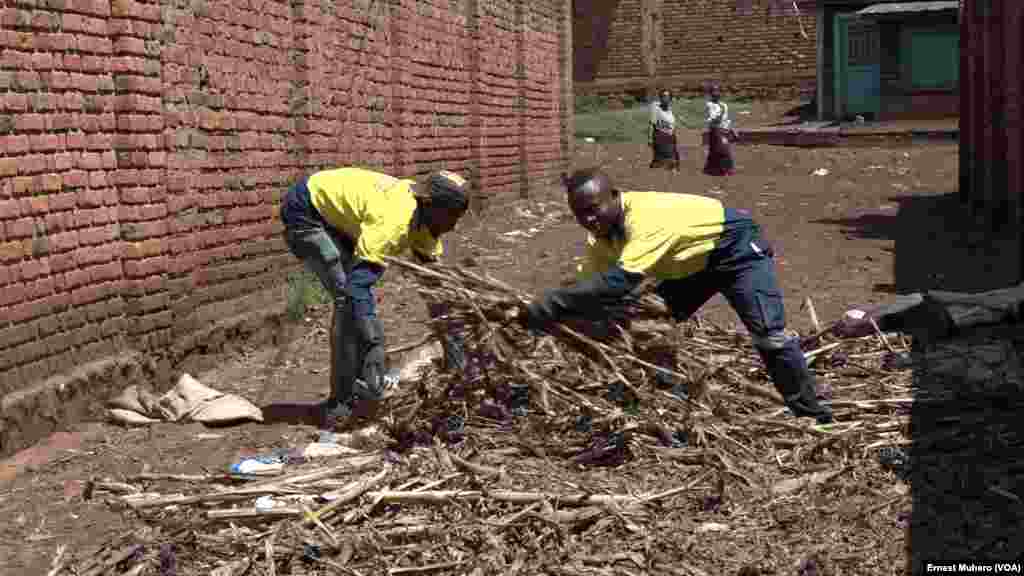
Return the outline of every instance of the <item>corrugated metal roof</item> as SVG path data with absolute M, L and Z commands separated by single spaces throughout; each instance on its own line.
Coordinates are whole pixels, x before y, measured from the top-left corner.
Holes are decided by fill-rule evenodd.
M 899 14 L 928 12 L 950 10 L 957 10 L 959 7 L 959 0 L 944 0 L 942 1 L 924 1 L 874 4 L 858 11 L 857 14 L 862 15 L 876 15 Z

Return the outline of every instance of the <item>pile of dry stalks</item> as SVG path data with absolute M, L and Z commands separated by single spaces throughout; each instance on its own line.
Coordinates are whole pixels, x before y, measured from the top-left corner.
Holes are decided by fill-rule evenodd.
M 94 494 L 136 516 L 140 529 L 104 550 L 60 555 L 51 574 L 446 574 L 793 574 L 798 562 L 816 564 L 819 574 L 855 565 L 858 573 L 877 573 L 894 555 L 878 538 L 902 546 L 895 515 L 911 499 L 894 474 L 878 465 L 878 450 L 905 444 L 910 396 L 908 371 L 883 369 L 883 358 L 897 352 L 885 335 L 833 343 L 825 330 L 805 340 L 808 358 L 825 387 L 835 391 L 831 403 L 838 423 L 825 429 L 787 415 L 746 336 L 695 320 L 674 326 L 659 303 L 647 295 L 633 300 L 613 316 L 629 321 L 554 326 L 545 336 L 528 333 L 512 318 L 527 296 L 487 276 L 454 267 L 425 268 L 398 259 L 392 262 L 413 276 L 426 299 L 446 304 L 449 313 L 433 322 L 437 332 L 464 330 L 470 378 L 430 369 L 377 411 L 389 439 L 329 463 L 292 463 L 276 478 L 145 475 L 97 482 Z

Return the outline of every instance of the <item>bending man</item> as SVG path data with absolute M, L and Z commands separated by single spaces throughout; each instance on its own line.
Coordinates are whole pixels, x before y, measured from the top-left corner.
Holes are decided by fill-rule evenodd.
M 388 392 L 390 379 L 385 377 L 386 362 L 383 327 L 377 315 L 373 288 L 385 271 L 384 256 L 397 256 L 408 249 L 422 262 L 436 261 L 443 253 L 440 236 L 451 231 L 468 208 L 468 188 L 465 180 L 453 172 L 441 171 L 432 173 L 422 182 L 397 178 L 363 168 L 346 167 L 320 171 L 301 179 L 291 187 L 282 203 L 281 216 L 285 226 L 285 238 L 290 251 L 315 273 L 334 301 L 331 334 L 331 394 L 324 406 L 324 423 L 330 428 L 351 414 L 357 402 L 378 400 Z M 446 362 L 461 369 L 463 362 L 457 342 L 450 339 L 445 344 Z M 432 317 L 443 312 L 432 308 Z
M 748 329 L 774 383 L 790 410 L 798 417 L 813 417 L 820 423 L 832 422 L 831 411 L 817 402 L 815 377 L 809 370 L 796 337 L 786 334 L 782 293 L 776 280 L 771 247 L 761 238 L 760 229 L 747 212 L 726 208 L 716 199 L 694 195 L 652 192 L 622 192 L 614 187 L 606 174 L 598 169 L 588 169 L 564 178 L 569 204 L 579 224 L 589 232 L 589 255 L 581 271 L 583 279 L 572 287 L 550 290 L 526 307 L 522 319 L 528 327 L 538 328 L 569 314 L 596 317 L 606 307 L 631 293 L 646 276 L 659 281 L 655 292 L 666 302 L 677 322 L 687 319 L 715 294 L 722 293 Z

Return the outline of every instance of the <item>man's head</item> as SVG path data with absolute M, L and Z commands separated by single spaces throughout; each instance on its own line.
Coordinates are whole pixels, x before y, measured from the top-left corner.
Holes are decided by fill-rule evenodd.
M 663 89 L 659 94 L 659 100 L 661 108 L 666 111 L 670 109 L 672 100 L 670 92 L 666 89 Z
M 570 176 L 563 176 L 563 181 L 566 188 L 569 206 L 579 224 L 597 237 L 606 237 L 615 226 L 621 222 L 622 210 L 619 192 L 613 186 L 607 175 L 597 167 L 576 171 Z
M 422 221 L 427 227 L 432 235 L 436 238 L 454 229 L 458 221 L 467 211 L 469 203 L 469 187 L 467 182 L 461 175 L 448 171 L 442 170 L 431 173 L 420 185 L 417 194 L 423 213 Z

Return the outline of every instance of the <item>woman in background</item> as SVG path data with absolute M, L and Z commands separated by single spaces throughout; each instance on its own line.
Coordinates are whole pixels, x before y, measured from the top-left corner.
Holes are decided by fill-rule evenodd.
M 705 174 L 717 176 L 728 176 L 734 174 L 734 163 L 730 143 L 730 138 L 733 134 L 727 106 L 721 99 L 719 86 L 715 84 L 709 89 L 709 98 L 705 107 L 705 118 L 708 129 L 708 154 L 704 170 Z
M 651 110 L 651 144 L 653 156 L 650 168 L 669 167 L 676 173 L 679 169 L 680 159 L 675 127 L 676 121 L 671 105 L 671 96 L 668 90 L 661 90 L 658 103 L 652 103 Z

